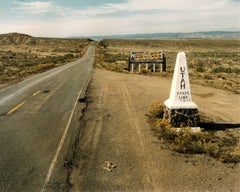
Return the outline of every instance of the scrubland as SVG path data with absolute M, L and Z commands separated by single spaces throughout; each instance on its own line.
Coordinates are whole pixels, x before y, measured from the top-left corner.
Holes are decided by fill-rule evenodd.
M 171 125 L 164 117 L 164 106 L 160 102 L 156 102 L 151 104 L 150 109 L 148 115 L 149 119 L 154 135 L 160 139 L 164 139 L 168 148 L 181 153 L 188 154 L 206 154 L 224 163 L 240 163 L 240 148 L 239 137 L 238 133 L 234 134 L 235 130 L 231 129 L 227 130 L 225 127 L 224 131 L 220 130 L 219 131 L 216 125 L 216 129 L 212 130 L 207 126 L 199 132 L 193 132 L 190 127 L 183 127 L 178 131 L 173 127 Z M 203 118 L 205 118 L 201 113 L 201 121 L 200 126 L 203 125 L 206 120 Z M 234 125 L 238 127 L 240 125 Z
M 79 138 L 79 143 L 76 150 L 76 158 L 70 180 L 72 192 L 85 191 L 239 191 L 240 186 L 239 181 L 240 166 L 239 161 L 240 154 L 239 106 L 239 96 L 228 91 L 192 84 L 192 94 L 194 101 L 199 107 L 203 127 L 208 129 L 201 133 L 191 134 L 187 130 L 176 133 L 172 133 L 168 123 L 161 120 L 162 110 L 161 104 L 168 98 L 171 85 L 171 78 L 123 73 L 118 73 L 96 68 L 86 96 L 89 105 L 83 117 L 83 128 Z M 101 165 L 106 161 L 110 161 L 117 166 L 112 172 L 102 170 Z M 149 117 L 150 112 L 153 117 Z
M 98 52 L 97 59 L 98 63 L 97 67 L 120 72 L 127 72 L 127 62 L 131 51 L 153 50 L 157 51 L 161 50 L 165 53 L 167 61 L 167 71 L 164 73 L 156 73 L 154 74 L 150 71 L 143 70 L 142 73 L 150 75 L 157 75 L 167 77 L 172 77 L 176 58 L 178 52 L 183 51 L 186 53 L 191 83 L 223 89 L 239 94 L 240 90 L 239 82 L 240 78 L 240 40 L 199 39 L 191 39 L 169 40 L 130 40 L 106 39 L 99 42 L 97 52 Z
M 90 41 L 89 39 L 67 39 L 47 38 L 33 37 L 28 35 L 15 33 L 0 35 L 0 84 L 19 81 L 27 76 L 48 70 L 54 67 L 70 62 L 79 58 L 84 54 L 86 48 Z
M 206 191 L 238 191 L 239 187 L 240 154 L 239 125 L 239 104 L 240 40 L 192 39 L 170 40 L 125 40 L 110 39 L 100 41 L 97 46 L 95 67 L 100 68 L 95 71 L 86 96 L 88 107 L 84 114 L 79 137 L 79 143 L 76 147 L 76 154 L 69 178 L 72 187 L 70 191 L 97 191 L 101 190 L 110 191 Z M 18 81 L 26 77 L 72 61 L 82 56 L 91 39 L 70 39 L 38 38 L 20 34 L 9 34 L 0 36 L 0 84 Z M 172 127 L 162 119 L 163 109 L 162 104 L 168 97 L 177 53 L 181 51 L 186 53 L 194 101 L 198 104 L 204 132 L 193 134 L 186 129 L 177 133 L 172 131 Z M 146 76 L 128 75 L 128 58 L 131 51 L 141 51 L 143 50 L 164 50 L 167 60 L 167 71 L 162 73 L 153 73 L 149 71 L 141 71 Z M 100 165 L 105 161 L 111 161 L 118 166 L 113 172 L 107 173 L 100 169 Z M 114 73 L 101 69 L 106 69 L 127 74 Z M 159 101 L 153 104 L 148 112 L 148 108 L 155 99 Z
M 240 90 L 239 82 L 240 78 L 240 40 L 198 39 L 164 40 L 134 40 L 112 39 L 105 39 L 97 43 L 95 66 L 98 68 L 125 73 L 129 73 L 128 68 L 128 58 L 131 51 L 143 51 L 147 50 L 154 51 L 164 51 L 167 61 L 167 71 L 154 73 L 150 71 L 142 70 L 141 74 L 164 78 L 171 82 L 177 53 L 183 51 L 186 53 L 191 83 L 227 90 L 235 94 L 239 94 Z M 79 58 L 83 55 L 91 39 L 68 39 L 46 38 L 38 38 L 23 34 L 13 33 L 11 34 L 0 35 L 0 84 L 4 85 L 10 82 L 14 82 L 19 81 L 30 75 L 45 71 L 54 67 L 70 62 Z M 235 136 L 227 136 L 224 134 L 220 136 L 216 136 L 214 132 L 197 135 L 191 135 L 189 132 L 178 134 L 171 132 L 170 125 L 161 120 L 161 114 L 159 117 L 162 108 L 157 105 L 152 105 L 152 109 L 157 115 L 153 114 L 155 121 L 152 126 L 156 136 L 172 141 L 172 149 L 185 153 L 206 153 L 224 162 L 240 162 L 239 147 Z M 206 115 L 201 117 L 202 122 L 209 123 L 218 123 L 212 121 L 211 117 L 207 117 L 209 121 L 206 121 Z M 194 146 L 190 150 L 188 146 Z M 224 148 L 227 144 L 228 148 Z M 230 138 L 224 140 L 223 138 Z
M 106 39 L 99 42 L 97 50 L 97 67 L 124 73 L 129 73 L 128 68 L 128 59 L 131 51 L 144 51 L 148 50 L 155 51 L 164 51 L 167 61 L 167 71 L 163 72 L 153 73 L 151 70 L 147 71 L 144 67 L 141 72 L 135 71 L 137 73 L 152 76 L 157 76 L 171 80 L 173 74 L 177 53 L 183 51 L 186 53 L 190 79 L 190 83 L 226 90 L 234 94 L 240 94 L 240 88 L 239 84 L 240 80 L 240 40 L 200 39 L 161 40 L 132 40 Z M 180 153 L 199 154 L 206 154 L 223 162 L 232 163 L 240 162 L 240 154 L 238 136 L 227 132 L 236 132 L 232 129 L 226 130 L 218 130 L 220 126 L 219 122 L 215 120 L 213 116 L 207 115 L 201 112 L 201 125 L 206 131 L 199 133 L 192 133 L 189 128 L 185 128 L 180 132 L 175 132 L 173 128 L 167 121 L 162 118 L 163 112 L 163 103 L 152 104 L 150 111 L 150 123 L 155 136 L 166 141 L 167 146 L 171 149 Z M 214 131 L 210 128 L 215 124 Z M 234 124 L 235 127 L 240 125 Z M 238 100 L 235 105 L 238 105 Z M 218 103 L 219 101 L 214 101 Z

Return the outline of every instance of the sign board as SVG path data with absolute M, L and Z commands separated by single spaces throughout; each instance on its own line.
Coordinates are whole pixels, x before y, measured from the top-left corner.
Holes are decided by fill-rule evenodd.
M 164 62 L 164 53 L 161 51 L 137 51 L 139 52 L 133 51 L 135 52 L 131 52 L 130 58 L 130 62 L 143 63 L 151 63 Z

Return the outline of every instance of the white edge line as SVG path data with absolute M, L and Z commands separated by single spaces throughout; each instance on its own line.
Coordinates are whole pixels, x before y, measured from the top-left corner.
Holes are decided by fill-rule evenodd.
M 55 167 L 56 163 L 64 142 L 66 138 L 67 134 L 68 131 L 74 114 L 78 101 L 78 99 L 82 93 L 84 87 L 88 79 L 89 73 L 85 81 L 84 82 L 83 86 L 78 95 L 74 105 L 73 110 L 72 110 L 66 126 L 66 127 L 62 136 L 56 152 L 54 157 L 50 166 L 46 177 L 45 180 L 44 184 L 41 190 L 41 192 L 45 192 L 47 187 L 48 183 L 49 182 Z

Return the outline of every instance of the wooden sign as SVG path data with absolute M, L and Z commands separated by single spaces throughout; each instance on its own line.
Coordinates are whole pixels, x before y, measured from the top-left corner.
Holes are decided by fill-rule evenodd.
M 161 51 L 140 51 L 136 52 L 131 52 L 130 58 L 130 62 L 133 63 L 133 62 L 144 63 L 150 63 L 163 62 L 164 60 L 164 53 Z

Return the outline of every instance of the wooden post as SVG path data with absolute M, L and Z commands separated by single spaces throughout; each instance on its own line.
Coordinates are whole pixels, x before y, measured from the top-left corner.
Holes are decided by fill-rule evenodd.
M 166 58 L 164 53 L 163 56 L 163 71 L 166 71 Z
M 132 63 L 132 72 L 134 72 L 134 63 Z
M 146 63 L 146 71 L 148 71 L 148 63 Z
M 141 64 L 139 62 L 138 66 L 139 64 L 139 74 L 141 71 Z
M 131 65 L 130 62 L 130 56 L 128 59 L 128 71 L 131 71 L 130 66 Z
M 154 62 L 153 67 L 153 72 L 157 71 L 156 70 L 156 67 Z

